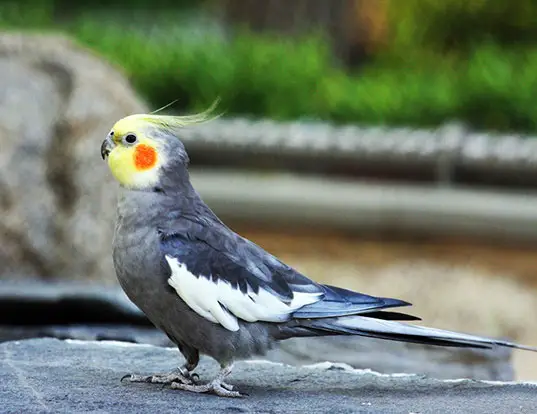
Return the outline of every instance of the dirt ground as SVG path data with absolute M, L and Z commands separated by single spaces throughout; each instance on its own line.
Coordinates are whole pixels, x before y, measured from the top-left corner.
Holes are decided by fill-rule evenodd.
M 367 294 L 395 297 L 412 302 L 411 312 L 423 318 L 423 325 L 482 335 L 508 338 L 524 344 L 537 346 L 537 285 L 537 246 L 510 246 L 488 245 L 482 241 L 454 240 L 420 240 L 366 239 L 344 234 L 300 230 L 262 229 L 240 224 L 233 226 L 234 230 L 250 239 L 315 280 L 357 290 Z M 513 356 L 518 380 L 537 380 L 537 353 L 516 350 Z

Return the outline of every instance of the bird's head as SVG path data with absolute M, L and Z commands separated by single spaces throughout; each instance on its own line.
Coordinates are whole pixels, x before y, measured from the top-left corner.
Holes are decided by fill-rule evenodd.
M 186 116 L 178 116 L 147 114 L 138 114 L 125 117 L 116 122 L 101 145 L 101 154 L 103 158 L 108 160 L 109 167 L 113 175 L 122 186 L 127 188 L 144 190 L 158 186 L 164 170 L 180 172 L 186 169 L 189 159 L 184 146 L 179 137 L 181 128 L 188 126 L 205 122 L 215 118 L 212 114 L 217 102 L 204 112 Z

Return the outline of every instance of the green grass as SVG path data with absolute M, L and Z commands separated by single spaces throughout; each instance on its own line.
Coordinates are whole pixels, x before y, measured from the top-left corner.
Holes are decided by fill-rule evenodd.
M 537 132 L 537 112 L 534 108 L 537 89 L 537 44 L 505 48 L 484 41 L 468 46 L 464 54 L 450 53 L 439 55 L 437 51 L 416 49 L 380 56 L 357 73 L 349 73 L 335 65 L 326 43 L 318 36 L 289 41 L 280 38 L 243 33 L 232 40 L 197 31 L 195 21 L 176 12 L 152 12 L 150 21 L 140 12 L 137 17 L 122 15 L 121 10 L 99 9 L 82 13 L 60 26 L 51 24 L 50 9 L 44 1 L 42 8 L 34 10 L 31 24 L 16 19 L 21 9 L 13 3 L 8 15 L 5 5 L 0 7 L 0 22 L 6 27 L 35 27 L 65 31 L 79 42 L 111 62 L 127 75 L 134 86 L 154 109 L 178 99 L 173 109 L 181 112 L 203 109 L 217 97 L 222 99 L 221 107 L 230 115 L 245 115 L 283 120 L 307 117 L 343 123 L 424 127 L 433 127 L 447 121 L 458 120 L 475 129 L 532 132 Z
M 291 42 L 249 35 L 239 36 L 235 41 L 229 42 L 210 37 L 197 41 L 183 35 L 183 30 L 169 31 L 165 36 L 149 37 L 137 32 L 125 33 L 121 27 L 98 27 L 95 23 L 87 22 L 74 28 L 72 32 L 80 43 L 93 49 L 120 68 L 131 80 L 133 84 L 150 103 L 156 107 L 177 99 L 179 107 L 200 108 L 219 96 L 228 113 L 262 116 L 270 116 L 277 119 L 287 119 L 316 114 L 318 110 L 317 92 L 322 88 L 323 79 L 334 71 L 328 50 L 317 37 L 299 42 Z
M 508 52 L 495 46 L 484 44 L 471 50 L 467 59 L 455 61 L 423 61 L 418 64 L 411 60 L 396 59 L 389 65 L 380 60 L 351 75 L 334 65 L 327 47 L 320 38 L 310 38 L 294 42 L 245 34 L 230 42 L 209 38 L 202 41 L 180 40 L 181 36 L 168 33 L 166 38 L 151 38 L 135 33 L 126 34 L 121 28 L 103 28 L 87 22 L 72 32 L 79 42 L 92 48 L 122 69 L 142 95 L 156 108 L 179 98 L 178 110 L 199 110 L 220 95 L 227 114 L 264 116 L 282 120 L 310 117 L 342 123 L 432 127 L 447 121 L 459 120 L 476 129 L 536 132 L 537 116 L 534 105 L 537 88 L 537 48 L 522 48 Z
M 41 2 L 34 2 L 30 5 L 23 1 L 5 0 L 0 3 L 0 26 L 6 29 L 24 27 L 34 27 L 36 28 L 52 26 L 54 21 L 53 17 L 54 13 L 54 0 L 44 0 Z
M 498 45 L 509 47 L 525 44 L 534 45 L 537 34 L 537 2 L 533 0 L 518 0 L 514 2 L 499 0 L 388 0 L 388 10 L 394 37 L 393 46 L 402 51 L 410 49 L 433 49 L 441 52 L 452 51 L 459 53 L 468 53 L 474 46 L 488 42 L 493 42 Z

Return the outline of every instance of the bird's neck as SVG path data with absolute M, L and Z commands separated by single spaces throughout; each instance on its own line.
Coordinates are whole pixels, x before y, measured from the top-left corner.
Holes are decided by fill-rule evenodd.
M 155 223 L 161 220 L 173 219 L 184 214 L 190 214 L 196 209 L 196 205 L 202 202 L 198 194 L 190 182 L 187 176 L 182 175 L 171 178 L 163 177 L 159 184 L 150 188 L 136 189 L 132 189 L 121 187 L 118 200 L 118 215 L 122 218 L 135 221 L 138 217 L 147 222 Z

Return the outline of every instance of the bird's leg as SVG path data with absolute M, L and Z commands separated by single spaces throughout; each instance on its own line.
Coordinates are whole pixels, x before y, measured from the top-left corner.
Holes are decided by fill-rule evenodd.
M 179 382 L 174 382 L 170 385 L 172 389 L 177 389 L 200 393 L 212 393 L 222 397 L 242 397 L 245 395 L 233 390 L 233 386 L 224 382 L 224 380 L 231 372 L 234 364 L 223 364 L 220 371 L 214 379 L 207 384 L 197 385 L 186 384 Z
M 186 360 L 185 364 L 179 368 L 179 370 L 183 376 L 191 381 L 191 384 L 196 384 L 196 382 L 199 378 L 199 375 L 193 372 L 199 363 L 199 352 L 198 350 L 183 343 L 179 342 L 178 347 L 181 353 L 185 356 Z
M 177 369 L 183 376 L 183 377 L 189 379 L 192 384 L 196 384 L 199 379 L 199 375 L 196 373 L 192 372 L 195 368 L 197 366 L 188 365 L 190 364 L 186 363 L 185 364 Z

